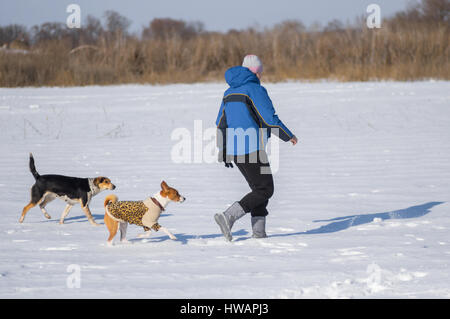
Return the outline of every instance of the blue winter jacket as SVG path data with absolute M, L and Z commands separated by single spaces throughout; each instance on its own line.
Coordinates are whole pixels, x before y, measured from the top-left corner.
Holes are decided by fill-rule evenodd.
M 282 122 L 275 113 L 275 110 L 266 90 L 260 83 L 258 77 L 247 68 L 240 66 L 236 66 L 227 70 L 225 74 L 225 78 L 230 87 L 225 92 L 219 111 L 216 122 L 218 130 L 218 140 L 219 154 L 223 154 L 223 160 L 225 160 L 225 155 L 242 155 L 251 153 L 260 150 L 264 150 L 271 133 L 273 133 L 284 141 L 288 141 L 294 136 L 291 132 Z

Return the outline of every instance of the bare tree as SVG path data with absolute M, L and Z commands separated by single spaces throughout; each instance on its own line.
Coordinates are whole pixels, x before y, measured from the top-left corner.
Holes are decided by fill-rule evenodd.
M 29 43 L 30 37 L 26 27 L 21 25 L 13 24 L 4 27 L 0 27 L 0 45 L 4 44 L 8 45 L 14 41 L 23 43 L 24 46 L 27 46 Z
M 441 23 L 450 23 L 450 0 L 423 0 L 421 7 L 424 19 Z
M 82 29 L 82 39 L 83 43 L 88 44 L 95 44 L 100 38 L 104 32 L 104 30 L 99 19 L 90 15 L 88 15 L 86 19 L 86 21 L 85 25 Z
M 150 22 L 149 27 L 145 28 L 142 33 L 142 37 L 146 39 L 152 38 L 159 39 L 167 39 L 172 37 L 177 36 L 183 39 L 191 38 L 203 32 L 204 28 L 203 23 L 199 22 L 190 22 L 188 23 L 182 20 L 177 20 L 169 18 L 155 18 Z
M 128 29 L 131 24 L 131 21 L 127 18 L 121 15 L 117 12 L 115 11 L 109 10 L 104 13 L 104 15 L 106 22 L 106 30 L 112 34 L 116 34 L 120 33 L 122 35 L 127 35 L 128 33 Z
M 334 31 L 341 31 L 345 29 L 345 27 L 343 23 L 339 20 L 338 19 L 334 19 L 327 24 L 324 29 L 325 32 Z

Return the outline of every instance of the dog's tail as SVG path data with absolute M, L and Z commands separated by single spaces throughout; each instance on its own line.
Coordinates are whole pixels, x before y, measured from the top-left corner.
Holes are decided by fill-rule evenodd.
M 30 153 L 29 166 L 31 172 L 35 179 L 37 180 L 40 176 L 35 167 L 34 159 L 32 153 Z
M 115 195 L 111 194 L 111 195 L 106 196 L 104 203 L 105 208 L 110 202 L 114 203 L 118 201 L 118 197 Z

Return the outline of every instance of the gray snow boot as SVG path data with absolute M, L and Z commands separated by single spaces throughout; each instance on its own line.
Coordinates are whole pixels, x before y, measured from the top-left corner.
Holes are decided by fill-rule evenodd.
M 238 202 L 234 202 L 224 213 L 219 213 L 214 216 L 215 220 L 219 226 L 226 240 L 231 241 L 232 239 L 231 229 L 235 221 L 245 215 L 245 211 Z
M 253 233 L 252 237 L 255 238 L 266 238 L 267 236 L 265 230 L 266 219 L 265 216 L 256 216 L 251 218 L 251 221 Z

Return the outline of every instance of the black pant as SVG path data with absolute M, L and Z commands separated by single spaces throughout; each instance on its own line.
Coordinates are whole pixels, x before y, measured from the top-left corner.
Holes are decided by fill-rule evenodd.
M 266 157 L 262 160 L 259 155 L 255 163 L 255 161 L 242 160 L 235 158 L 234 162 L 244 177 L 251 188 L 251 192 L 244 196 L 239 202 L 246 213 L 251 212 L 251 216 L 267 216 L 268 212 L 266 208 L 270 198 L 273 194 L 274 190 L 273 177 L 270 171 L 270 165 L 267 160 L 267 155 L 261 154 Z

